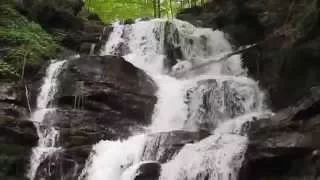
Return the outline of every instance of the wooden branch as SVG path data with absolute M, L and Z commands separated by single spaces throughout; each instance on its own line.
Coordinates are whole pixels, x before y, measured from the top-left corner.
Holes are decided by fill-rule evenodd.
M 28 107 L 29 113 L 33 112 L 31 110 L 31 108 L 29 99 L 29 95 L 27 85 L 25 85 L 25 93 Z
M 235 51 L 232 52 L 227 54 L 222 57 L 218 59 L 214 59 L 202 64 L 195 66 L 188 70 L 178 73 L 178 75 L 174 76 L 179 78 L 181 77 L 186 74 L 186 73 L 194 70 L 197 69 L 204 67 L 211 64 L 218 63 L 224 61 L 233 56 L 241 53 L 247 50 L 257 46 L 259 44 L 252 44 L 254 45 L 249 45 L 242 47 L 241 47 Z
M 29 52 L 27 52 L 29 51 L 25 52 L 23 61 L 23 65 L 20 79 L 22 82 L 24 78 L 25 68 L 26 64 L 27 56 Z

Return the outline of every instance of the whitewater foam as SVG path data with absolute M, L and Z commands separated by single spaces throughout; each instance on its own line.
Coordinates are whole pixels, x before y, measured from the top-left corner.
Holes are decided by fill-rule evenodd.
M 59 133 L 58 130 L 50 126 L 49 122 L 43 122 L 48 114 L 52 114 L 55 112 L 55 108 L 52 107 L 51 103 L 57 91 L 58 82 L 57 78 L 63 67 L 66 61 L 59 61 L 53 60 L 47 69 L 43 84 L 41 87 L 40 92 L 37 98 L 37 106 L 36 110 L 32 114 L 30 119 L 34 124 L 37 130 L 37 133 L 39 138 L 37 147 L 33 148 L 31 157 L 30 162 L 30 167 L 27 175 L 29 179 L 33 180 L 35 177 L 38 168 L 41 162 L 51 155 L 62 148 L 56 146 L 56 142 L 59 137 Z
M 244 124 L 266 110 L 263 104 L 263 94 L 259 89 L 257 83 L 246 76 L 246 70 L 242 68 L 241 55 L 232 56 L 224 61 L 213 63 L 185 74 L 180 78 L 171 76 L 178 72 L 224 56 L 232 51 L 232 47 L 225 37 L 223 32 L 204 28 L 197 28 L 190 24 L 179 20 L 170 21 L 161 19 L 156 19 L 149 21 L 137 21 L 133 24 L 127 25 L 116 23 L 103 52 L 102 55 L 110 54 L 123 56 L 126 60 L 147 73 L 156 83 L 159 88 L 156 94 L 158 100 L 153 115 L 151 125 L 147 128 L 146 133 L 152 133 L 176 130 L 198 131 L 196 121 L 201 121 L 202 116 L 198 119 L 189 117 L 190 112 L 197 112 L 202 109 L 202 104 L 213 104 L 215 96 L 211 92 L 211 97 L 204 103 L 202 99 L 204 93 L 210 93 L 210 91 L 219 91 L 218 95 L 222 100 L 235 101 L 241 100 L 241 102 L 233 102 L 244 108 L 239 110 L 235 108 L 233 115 L 226 115 L 224 119 L 218 119 L 216 124 L 211 130 L 212 135 L 197 143 L 185 145 L 179 153 L 170 161 L 162 166 L 161 180 L 172 180 L 217 179 L 226 180 L 235 179 L 243 158 L 247 145 L 247 138 L 241 129 Z M 93 155 L 88 161 L 83 174 L 88 174 L 84 179 L 93 180 L 105 179 L 120 180 L 128 180 L 135 176 L 135 171 L 140 162 L 139 156 L 146 139 L 139 136 L 134 136 L 124 141 L 101 141 L 93 149 Z M 189 106 L 187 100 L 187 91 L 196 86 L 198 82 L 210 80 L 221 84 L 217 87 L 195 89 L 197 93 Z M 182 55 L 173 68 L 166 69 L 166 62 L 175 60 L 167 56 L 168 47 L 178 49 Z M 223 113 L 228 113 L 225 107 L 218 104 L 213 106 Z M 126 171 L 119 169 L 122 164 L 126 164 Z M 130 155 L 136 157 L 128 161 L 126 157 Z M 229 81 L 228 86 L 223 86 L 224 81 Z M 213 121 L 213 117 L 209 117 L 209 121 Z

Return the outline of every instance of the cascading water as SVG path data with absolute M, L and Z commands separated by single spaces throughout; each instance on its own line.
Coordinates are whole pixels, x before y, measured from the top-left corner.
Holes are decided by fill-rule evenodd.
M 195 144 L 187 144 L 173 159 L 162 165 L 161 180 L 179 180 L 212 179 L 231 180 L 235 179 L 242 162 L 243 156 L 246 149 L 247 138 L 241 129 L 245 123 L 266 112 L 263 102 L 263 96 L 256 82 L 246 77 L 246 72 L 242 67 L 241 55 L 235 55 L 224 61 L 218 62 L 186 73 L 180 74 L 194 66 L 217 59 L 232 51 L 231 45 L 225 38 L 223 32 L 204 28 L 197 28 L 188 23 L 177 20 L 172 21 L 157 19 L 149 21 L 139 21 L 134 24 L 126 25 L 116 23 L 102 54 L 121 55 L 129 62 L 142 69 L 156 82 L 159 88 L 157 94 L 158 100 L 153 115 L 152 123 L 147 129 L 145 134 L 176 130 L 195 131 L 206 128 L 212 135 Z M 131 180 L 135 177 L 133 169 L 141 162 L 143 147 L 148 146 L 145 135 L 135 135 L 124 141 L 102 141 L 95 145 L 80 179 L 95 180 Z
M 43 85 L 41 87 L 40 92 L 37 98 L 37 106 L 35 112 L 33 112 L 30 119 L 34 124 L 36 128 L 39 139 L 37 147 L 33 148 L 32 154 L 30 162 L 30 168 L 28 172 L 28 179 L 32 180 L 35 178 L 37 170 L 41 162 L 54 153 L 60 149 L 60 147 L 56 147 L 56 141 L 58 138 L 59 134 L 58 130 L 51 126 L 50 120 L 47 121 L 46 116 L 55 112 L 55 110 L 51 103 L 57 91 L 57 79 L 59 74 L 63 68 L 66 61 L 52 61 L 47 69 L 46 74 L 43 81 Z

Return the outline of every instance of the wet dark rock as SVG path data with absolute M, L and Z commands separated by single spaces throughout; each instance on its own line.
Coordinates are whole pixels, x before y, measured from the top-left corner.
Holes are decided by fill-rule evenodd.
M 103 29 L 101 36 L 99 37 L 99 41 L 96 43 L 94 44 L 96 45 L 94 51 L 95 49 L 94 53 L 97 55 L 100 55 L 101 51 L 105 50 L 103 49 L 109 38 L 110 33 L 113 31 L 113 27 L 110 25 L 106 25 Z
M 83 12 L 85 11 L 83 6 L 84 2 L 81 0 L 65 0 L 50 1 L 34 0 L 22 0 L 16 3 L 17 9 L 25 15 L 38 23 L 46 30 L 56 39 L 59 39 L 58 43 L 66 48 L 82 54 L 89 54 L 88 50 L 83 48 L 84 44 L 88 43 L 97 44 L 96 48 L 94 52 L 98 52 L 102 48 L 102 44 L 105 38 L 103 37 L 108 37 L 110 31 L 104 31 L 106 25 L 98 18 L 92 18 L 97 15 L 95 15 L 89 12 L 79 14 L 80 11 Z M 82 17 L 83 14 L 86 14 L 86 17 Z
M 197 127 L 204 130 L 211 131 L 215 129 L 217 124 L 222 121 L 233 118 L 243 115 L 248 112 L 259 106 L 259 97 L 258 90 L 256 85 L 248 83 L 244 83 L 239 81 L 229 80 L 224 80 L 220 81 L 213 79 L 208 80 L 203 80 L 199 81 L 196 85 L 188 90 L 186 96 L 186 103 L 188 107 L 188 119 L 185 126 L 192 128 Z M 237 90 L 241 87 L 242 91 Z
M 315 150 L 320 149 L 320 142 L 318 141 L 320 124 L 320 91 L 319 87 L 315 87 L 302 99 L 296 104 L 282 110 L 269 119 L 264 119 L 251 123 L 249 134 L 249 144 L 243 169 L 240 175 L 241 179 L 253 178 L 254 179 L 272 179 L 291 178 L 304 179 L 311 178 L 315 175 L 317 168 L 316 162 L 313 161 L 312 154 Z
M 294 104 L 307 93 L 310 88 L 320 84 L 320 63 L 318 60 L 320 57 L 320 37 L 317 38 L 291 48 L 285 48 L 280 50 L 274 49 L 266 50 L 259 48 L 253 49 L 244 54 L 245 59 L 244 64 L 249 68 L 249 74 L 258 80 L 263 89 L 265 89 L 269 96 L 271 108 L 276 111 Z
M 69 21 L 73 21 L 73 23 L 78 21 L 80 23 L 76 25 L 73 25 L 69 28 L 64 28 L 63 31 L 63 37 L 61 41 L 62 45 L 68 48 L 80 53 L 81 54 L 89 54 L 90 50 L 88 52 L 88 48 L 84 48 L 85 44 L 96 44 L 93 52 L 97 54 L 102 47 L 109 35 L 111 28 L 112 27 L 104 27 L 107 26 L 98 21 L 91 21 L 83 22 L 82 18 L 76 17 L 72 17 L 76 19 Z M 58 28 L 58 31 L 55 29 L 50 30 L 53 34 L 60 33 Z M 66 17 L 65 15 L 64 18 Z
M 134 24 L 135 22 L 135 20 L 133 19 L 127 19 L 125 20 L 124 20 L 123 24 Z
M 205 7 L 197 7 L 185 10 L 178 14 L 178 18 L 188 21 L 198 26 L 207 27 L 224 31 L 235 47 L 256 43 L 258 43 L 257 47 L 243 53 L 243 60 L 244 66 L 248 68 L 249 75 L 259 81 L 262 88 L 266 91 L 269 96 L 271 108 L 276 111 L 293 104 L 302 97 L 305 92 L 311 87 L 320 83 L 319 65 L 319 54 L 320 50 L 319 39 L 320 20 L 318 11 L 319 5 L 319 1 L 305 0 L 300 1 L 296 0 L 273 1 L 271 0 L 249 0 L 243 1 L 227 0 L 225 1 L 213 1 L 205 5 Z
M 37 144 L 38 137 L 37 136 L 36 130 L 32 122 L 28 121 L 29 120 L 25 120 L 3 119 L 3 117 L 0 121 L 0 131 L 1 129 L 0 135 L 4 142 L 11 144 L 18 144 L 26 146 L 31 147 Z
M 166 57 L 164 61 L 164 67 L 166 70 L 170 70 L 178 61 L 190 57 L 183 57 L 182 51 L 180 46 L 177 46 L 175 45 L 180 43 L 180 37 L 179 32 L 177 28 L 174 24 L 170 22 L 166 22 L 165 24 L 164 31 L 164 52 L 166 55 Z
M 25 92 L 24 88 L 22 84 L 8 83 L 0 83 L 0 101 L 2 102 L 11 103 L 23 106 L 26 104 Z
M 159 163 L 155 162 L 144 162 L 146 163 L 142 163 L 137 170 L 137 174 L 134 180 L 158 180 L 160 176 L 161 170 L 161 165 Z
M 84 146 L 79 146 L 74 148 L 62 149 L 58 150 L 53 154 L 47 157 L 39 166 L 38 170 L 37 170 L 35 179 L 40 180 L 44 177 L 49 180 L 53 180 L 60 179 L 62 176 L 64 180 L 73 180 L 78 178 L 82 171 L 84 166 L 84 163 L 87 159 L 90 152 L 92 148 L 91 145 L 82 145 Z
M 90 55 L 91 51 L 92 53 L 92 48 L 94 48 L 95 44 L 93 43 L 84 42 L 86 43 L 82 43 L 80 47 L 79 51 L 85 54 Z
M 91 149 L 91 146 L 84 146 L 82 147 L 77 148 L 79 149 L 60 150 L 50 156 L 45 160 L 41 163 L 37 171 L 35 179 L 37 180 L 41 180 L 41 178 L 45 177 L 49 180 L 53 180 L 60 179 L 62 176 L 64 180 L 72 180 L 77 179 L 79 174 L 81 173 L 83 166 L 84 165 L 78 163 L 81 163 L 86 160 L 87 156 L 81 156 L 81 152 L 85 152 L 89 153 Z
M 249 134 L 250 141 L 246 158 L 240 175 L 240 179 L 315 179 L 318 164 L 312 160 L 312 152 L 320 146 L 317 140 L 319 133 L 319 94 L 315 93 L 310 95 L 307 90 L 320 83 L 319 64 L 319 33 L 315 33 L 319 26 L 319 18 L 300 19 L 300 14 L 313 14 L 312 9 L 315 4 L 308 0 L 302 1 L 257 1 L 228 1 L 215 1 L 203 8 L 194 8 L 185 11 L 177 16 L 197 25 L 220 29 L 227 33 L 235 45 L 243 45 L 263 41 L 257 48 L 247 51 L 243 54 L 244 64 L 248 69 L 249 75 L 257 79 L 262 87 L 267 92 L 270 106 L 275 111 L 283 109 L 270 119 L 265 119 L 252 122 Z M 314 25 L 301 28 L 291 22 L 307 21 Z M 319 14 L 314 14 L 313 17 L 319 17 Z M 297 4 L 303 5 L 297 8 Z M 286 15 L 291 12 L 291 16 Z
M 32 147 L 37 144 L 38 137 L 37 136 L 36 130 L 32 122 L 28 121 L 29 112 L 26 106 L 25 93 L 24 88 L 21 84 L 7 83 L 1 83 L 0 86 L 0 179 L 6 179 L 19 180 L 24 178 L 26 172 L 26 168 L 29 163 L 29 159 Z
M 262 25 L 259 22 L 255 14 L 242 3 L 236 1 L 229 0 L 225 1 L 215 1 L 211 3 L 207 4 L 205 8 L 196 7 L 183 11 L 177 15 L 177 18 L 190 22 L 196 26 L 212 28 L 213 29 L 220 29 L 230 35 L 232 40 L 239 45 L 243 45 L 253 43 L 258 39 L 262 38 L 264 34 L 264 30 Z
M 146 145 L 143 153 L 142 160 L 147 161 L 157 161 L 161 163 L 165 163 L 169 161 L 182 149 L 185 144 L 197 142 L 206 137 L 209 136 L 209 132 L 203 131 L 196 132 L 180 131 L 172 131 L 170 132 L 164 132 L 152 134 L 148 136 Z
M 82 56 L 81 58 L 75 59 L 68 62 L 68 67 L 61 73 L 60 78 L 61 92 L 62 90 L 63 94 L 58 93 L 58 96 L 67 95 L 74 95 L 76 90 L 80 93 L 85 94 L 89 94 L 93 91 L 103 91 L 102 87 L 98 86 L 108 85 L 112 88 L 116 88 L 121 91 L 130 93 L 134 94 L 138 94 L 148 96 L 153 96 L 153 94 L 156 89 L 155 85 L 151 79 L 141 70 L 138 69 L 131 64 L 125 61 L 123 58 L 114 56 Z M 66 84 L 63 82 L 69 82 Z
M 260 87 L 266 92 L 269 106 L 276 113 L 274 117 L 252 122 L 249 134 L 249 146 L 243 167 L 240 174 L 240 180 L 252 179 L 256 180 L 263 179 L 277 180 L 286 179 L 315 179 L 315 175 L 320 172 L 319 160 L 314 160 L 312 153 L 320 146 L 318 139 L 319 133 L 319 94 L 317 88 L 313 88 L 313 93 L 308 92 L 313 87 L 320 85 L 319 61 L 320 55 L 319 32 L 319 1 L 304 0 L 300 1 L 292 0 L 277 1 L 259 0 L 251 0 L 241 1 L 228 0 L 224 1 L 213 1 L 204 7 L 198 7 L 185 10 L 178 14 L 178 18 L 188 21 L 198 26 L 207 27 L 224 31 L 235 47 L 258 42 L 258 46 L 243 53 L 243 65 L 248 68 L 248 74 L 259 82 Z
M 121 112 L 116 112 L 111 109 L 101 109 L 98 111 L 85 110 L 68 108 L 63 109 L 59 108 L 55 114 L 51 117 L 56 120 L 54 125 L 59 127 L 60 131 L 60 142 L 63 147 L 72 147 L 86 145 L 91 145 L 96 143 L 102 139 L 115 140 L 121 138 L 126 138 L 130 136 L 132 132 L 139 131 L 143 130 L 142 124 L 145 122 L 139 122 L 140 119 L 136 119 L 124 114 L 121 114 Z
M 66 179 L 73 179 L 79 175 L 90 153 L 92 145 L 103 139 L 106 140 L 113 140 L 127 138 L 132 135 L 133 132 L 142 131 L 143 127 L 151 123 L 151 116 L 157 99 L 154 95 L 157 88 L 152 80 L 142 70 L 138 69 L 120 57 L 112 56 L 82 56 L 82 57 L 68 61 L 66 66 L 59 75 L 58 91 L 53 102 L 57 107 L 55 112 L 46 115 L 45 121 L 47 121 L 59 130 L 60 134 L 58 145 L 63 147 L 63 151 L 55 154 L 42 163 L 37 173 L 37 177 L 47 177 L 52 180 L 62 176 Z

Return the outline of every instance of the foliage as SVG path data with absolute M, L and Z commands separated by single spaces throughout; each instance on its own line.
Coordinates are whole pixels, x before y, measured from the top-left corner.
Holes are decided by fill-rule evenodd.
M 11 79 L 14 78 L 18 78 L 18 74 L 20 74 L 25 60 L 28 64 L 32 63 L 37 64 L 43 59 L 53 57 L 58 48 L 58 46 L 52 38 L 47 32 L 43 30 L 41 26 L 35 23 L 30 21 L 15 10 L 13 6 L 8 2 L 5 3 L 1 2 L 0 7 L 0 40 L 3 44 L 5 48 L 0 51 L 5 53 L 0 54 L 0 79 L 7 78 Z
M 119 19 L 126 19 L 142 17 L 153 16 L 153 8 L 152 3 L 151 1 L 131 0 L 132 1 L 126 0 L 85 0 L 86 6 L 89 10 L 89 11 L 97 13 L 100 17 L 102 19 L 106 22 L 110 22 Z
M 115 20 L 131 19 L 135 19 L 141 17 L 158 17 L 158 13 L 162 17 L 167 17 L 169 18 L 174 16 L 177 12 L 183 8 L 185 8 L 197 5 L 201 5 L 205 3 L 205 0 L 85 0 L 85 4 L 88 10 L 92 12 L 97 13 L 105 22 L 109 23 Z

